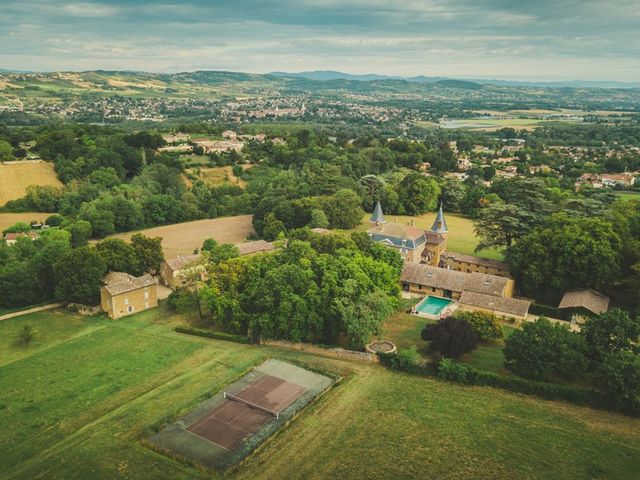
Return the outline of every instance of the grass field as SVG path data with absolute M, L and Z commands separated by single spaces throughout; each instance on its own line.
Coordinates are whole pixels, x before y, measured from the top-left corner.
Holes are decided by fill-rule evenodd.
M 530 118 L 474 118 L 472 119 L 451 119 L 440 124 L 440 127 L 446 129 L 461 129 L 472 130 L 493 131 L 505 128 L 513 128 L 519 130 L 532 130 L 540 126 L 546 126 L 567 123 L 576 123 L 576 121 L 571 121 L 567 119 L 552 119 Z
M 484 258 L 503 260 L 503 255 L 502 251 L 494 249 L 488 249 L 475 253 L 474 250 L 479 241 L 474 232 L 473 220 L 463 216 L 451 213 L 445 213 L 445 217 L 449 231 L 447 238 L 447 251 L 480 256 Z M 385 215 L 385 219 L 389 222 L 408 224 L 413 220 L 416 227 L 424 229 L 430 229 L 436 216 L 436 212 L 430 212 L 419 216 Z M 368 229 L 372 224 L 369 222 L 370 214 L 366 214 L 360 226 L 356 227 L 356 230 L 361 231 Z
M 26 212 L 28 213 L 0 213 L 0 232 L 14 225 L 15 223 L 20 222 L 30 223 L 32 221 L 44 221 L 52 214 L 48 213 Z
M 162 237 L 162 244 L 166 258 L 174 258 L 180 255 L 192 254 L 195 248 L 201 248 L 204 240 L 212 237 L 220 243 L 239 243 L 244 241 L 253 231 L 251 215 L 240 215 L 242 216 L 225 217 L 181 223 L 147 229 L 139 232 L 150 237 Z M 128 241 L 134 232 L 128 232 L 112 236 Z
M 171 328 L 183 320 L 158 308 L 116 322 L 101 318 L 80 318 L 59 310 L 0 321 L 0 479 L 85 479 L 89 478 L 188 479 L 219 478 L 217 474 L 199 470 L 147 448 L 144 441 L 152 431 L 187 411 L 268 357 L 300 362 L 316 368 L 340 373 L 345 379 L 228 476 L 234 478 L 542 478 L 634 478 L 640 469 L 640 420 L 556 402 L 543 401 L 488 388 L 468 387 L 388 371 L 381 367 L 311 356 L 306 354 L 231 343 L 177 334 Z M 39 330 L 33 345 L 25 349 L 13 345 L 15 333 L 27 322 Z
M 23 196 L 26 192 L 26 188 L 31 185 L 54 186 L 62 186 L 57 177 L 52 163 L 39 161 L 37 162 L 16 162 L 0 163 L 0 206 L 11 200 L 17 199 Z
M 200 168 L 200 172 L 199 176 L 204 182 L 214 186 L 228 183 L 237 185 L 243 188 L 246 184 L 243 180 L 235 176 L 231 166 L 226 166 L 222 167 L 210 167 L 208 168 L 204 167 Z M 246 170 L 252 167 L 252 165 L 243 165 L 243 169 Z
M 621 201 L 625 202 L 635 200 L 640 200 L 640 192 L 616 192 L 616 194 L 620 199 Z

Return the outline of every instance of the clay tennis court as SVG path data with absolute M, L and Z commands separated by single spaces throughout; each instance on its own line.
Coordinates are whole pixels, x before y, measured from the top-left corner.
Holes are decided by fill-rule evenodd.
M 313 401 L 319 395 L 334 383 L 331 378 L 290 363 L 273 359 L 269 359 L 249 371 L 243 376 L 201 403 L 188 413 L 176 419 L 149 438 L 150 445 L 158 450 L 205 467 L 223 470 L 243 459 Z
M 225 401 L 206 415 L 189 426 L 186 430 L 228 450 L 232 450 L 261 427 L 266 422 L 275 417 L 304 393 L 306 388 L 288 381 L 273 376 L 267 375 L 260 378 L 233 395 L 225 396 Z

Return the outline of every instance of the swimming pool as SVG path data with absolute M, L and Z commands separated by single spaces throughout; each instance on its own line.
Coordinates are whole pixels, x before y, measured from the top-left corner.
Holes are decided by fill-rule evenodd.
M 443 309 L 444 309 L 453 302 L 451 300 L 439 297 L 427 296 L 421 301 L 417 304 L 415 308 L 418 312 L 429 315 L 439 316 Z

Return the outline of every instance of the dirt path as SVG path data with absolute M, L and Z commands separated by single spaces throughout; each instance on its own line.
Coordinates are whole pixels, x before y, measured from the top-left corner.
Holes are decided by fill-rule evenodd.
M 59 307 L 62 306 L 62 303 L 54 303 L 50 304 L 19 311 L 6 314 L 0 316 L 0 321 L 28 314 Z

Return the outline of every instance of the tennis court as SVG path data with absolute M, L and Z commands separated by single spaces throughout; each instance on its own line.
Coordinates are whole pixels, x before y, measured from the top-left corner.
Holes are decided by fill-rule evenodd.
M 241 378 L 199 405 L 193 410 L 149 438 L 150 443 L 159 450 L 209 468 L 224 469 L 247 456 L 258 446 L 313 401 L 318 395 L 331 386 L 333 382 L 330 378 L 289 363 L 271 359 L 256 367 Z
M 265 375 L 242 389 L 236 395 L 229 392 L 223 392 L 224 402 L 209 413 L 189 426 L 187 430 L 226 449 L 231 450 L 256 431 L 265 423 L 272 418 L 279 419 L 279 414 L 294 401 L 303 394 L 307 388 L 270 375 Z

